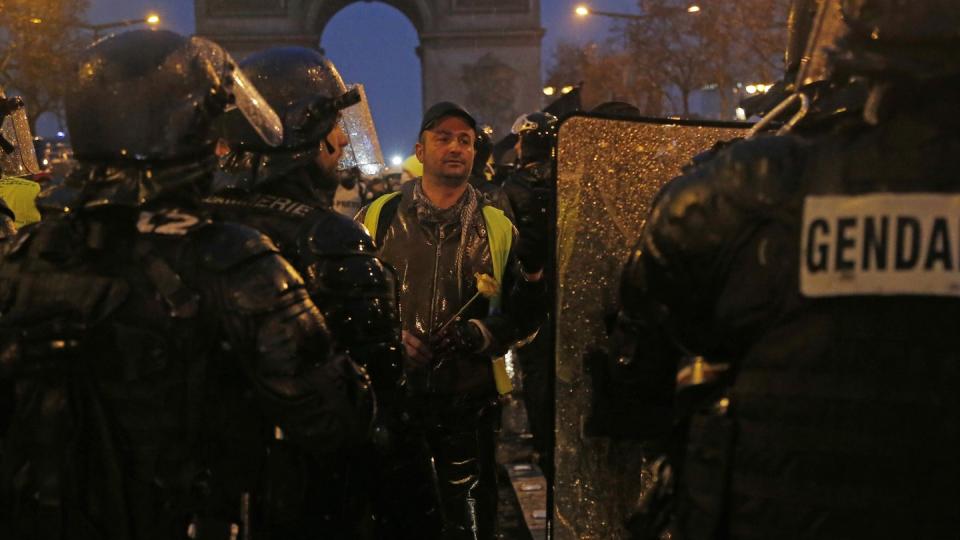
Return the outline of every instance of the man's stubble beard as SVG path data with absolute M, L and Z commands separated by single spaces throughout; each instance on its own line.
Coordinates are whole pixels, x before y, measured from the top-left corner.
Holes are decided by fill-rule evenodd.
M 456 188 L 461 186 L 467 183 L 469 179 L 469 174 L 463 176 L 439 175 L 435 177 L 439 179 L 440 183 L 446 187 Z

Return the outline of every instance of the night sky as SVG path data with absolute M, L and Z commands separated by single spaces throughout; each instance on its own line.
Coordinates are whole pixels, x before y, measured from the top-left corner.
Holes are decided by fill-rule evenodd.
M 412 24 L 398 10 L 380 2 L 357 2 L 341 10 L 332 20 L 321 35 L 321 46 L 337 66 L 347 83 L 359 82 L 365 85 L 386 160 L 397 154 L 411 154 L 422 112 L 419 61 L 415 54 L 418 38 Z M 195 30 L 193 0 L 91 0 L 88 22 L 98 23 L 145 16 L 150 11 L 156 11 L 162 18 L 161 27 L 185 34 L 192 34 Z M 584 41 L 605 39 L 613 19 L 594 17 L 583 19 L 573 16 L 573 8 L 582 0 L 541 0 L 541 23 L 545 30 L 542 64 L 545 71 L 551 63 L 553 47 L 559 39 Z M 636 12 L 636 0 L 593 0 L 585 3 L 598 10 Z M 42 135 L 52 135 L 57 129 L 56 121 L 42 121 L 38 129 Z

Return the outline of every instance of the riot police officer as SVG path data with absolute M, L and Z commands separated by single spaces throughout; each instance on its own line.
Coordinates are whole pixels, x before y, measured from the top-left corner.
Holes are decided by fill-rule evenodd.
M 303 281 L 268 238 L 253 229 L 212 219 L 199 205 L 199 195 L 208 189 L 216 164 L 211 121 L 233 106 L 268 145 L 283 141 L 280 120 L 221 47 L 201 38 L 186 38 L 168 31 L 134 31 L 99 41 L 83 53 L 67 94 L 66 115 L 79 165 L 58 197 L 62 213 L 25 228 L 3 250 L 0 265 L 0 345 L 4 359 L 0 375 L 16 384 L 16 407 L 8 430 L 0 470 L 0 537 L 25 539 L 44 538 L 216 539 L 268 537 L 281 530 L 302 490 L 302 478 L 271 478 L 271 441 L 281 439 L 319 459 L 365 438 L 372 410 L 362 370 L 333 353 L 325 320 L 308 296 Z
M 371 239 L 360 225 L 324 204 L 324 195 L 340 183 L 338 164 L 345 152 L 364 142 L 360 138 L 371 135 L 354 130 L 348 137 L 340 120 L 343 109 L 362 106 L 357 89 L 348 90 L 332 62 L 317 51 L 297 46 L 265 50 L 242 61 L 241 67 L 280 114 L 285 128 L 284 142 L 276 148 L 265 144 L 234 112 L 225 117 L 223 135 L 232 152 L 225 158 L 218 182 L 222 189 L 205 200 L 206 207 L 220 216 L 250 225 L 267 234 L 306 279 L 306 288 L 328 320 L 335 347 L 367 368 L 377 393 L 380 421 L 374 435 L 382 455 L 353 453 L 326 474 L 331 488 L 327 495 L 342 505 L 325 518 L 327 535 L 343 534 L 345 538 L 357 538 L 365 507 L 373 503 L 378 537 L 403 536 L 404 522 L 420 521 L 435 503 L 427 502 L 417 509 L 397 502 L 397 493 L 413 483 L 401 477 L 427 473 L 427 460 L 415 461 L 421 447 L 401 422 L 401 369 L 399 316 L 396 301 L 397 294 L 394 271 L 377 256 Z M 431 495 L 406 493 L 399 499 L 429 501 Z M 379 474 L 364 479 L 364 475 L 376 470 Z M 421 524 L 413 528 L 424 534 Z
M 524 268 L 544 269 L 548 288 L 548 298 L 554 298 L 555 290 L 554 263 L 548 255 L 554 253 L 555 225 L 554 210 L 556 194 L 554 174 L 558 119 L 549 113 L 535 112 L 519 116 L 511 130 L 516 136 L 517 167 L 507 176 L 502 188 L 510 202 L 513 218 L 521 237 L 526 241 L 541 246 L 533 260 L 524 262 Z M 547 478 L 552 478 L 553 448 L 553 425 L 549 373 L 553 368 L 553 325 L 549 322 L 542 325 L 535 339 L 515 352 L 521 369 L 523 385 L 522 397 L 527 411 L 535 449 L 540 457 L 539 462 Z
M 671 382 L 678 355 L 699 354 L 731 365 L 729 392 L 692 417 L 680 472 L 677 531 L 682 538 L 943 538 L 953 536 L 960 522 L 956 512 L 960 471 L 954 457 L 960 450 L 960 403 L 956 398 L 960 344 L 951 323 L 960 313 L 954 281 L 957 267 L 955 212 L 960 186 L 951 166 L 960 147 L 958 102 L 960 5 L 943 1 L 828 0 L 821 3 L 795 86 L 798 92 L 844 87 L 859 80 L 868 94 L 859 109 L 811 132 L 758 137 L 732 144 L 663 189 L 623 277 L 623 327 L 634 335 L 634 362 L 647 364 L 650 376 L 635 389 L 640 395 L 670 397 L 652 382 Z

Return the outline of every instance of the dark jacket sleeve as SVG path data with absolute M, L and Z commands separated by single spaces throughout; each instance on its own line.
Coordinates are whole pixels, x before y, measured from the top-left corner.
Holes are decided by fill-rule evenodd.
M 489 315 L 482 322 L 492 336 L 491 344 L 486 353 L 497 356 L 504 354 L 511 346 L 532 336 L 544 322 L 549 308 L 549 301 L 546 275 L 536 282 L 527 281 L 522 275 L 514 248 L 519 237 L 515 228 L 513 232 L 514 237 L 502 283 L 502 303 L 500 312 Z

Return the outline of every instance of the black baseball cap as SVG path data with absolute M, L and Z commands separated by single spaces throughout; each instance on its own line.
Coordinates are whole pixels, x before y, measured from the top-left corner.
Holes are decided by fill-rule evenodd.
M 457 116 L 465 120 L 472 129 L 476 132 L 477 128 L 477 124 L 474 118 L 462 107 L 453 102 L 443 101 L 435 104 L 425 111 L 418 134 L 418 137 L 424 131 L 429 129 L 442 118 L 449 116 Z

